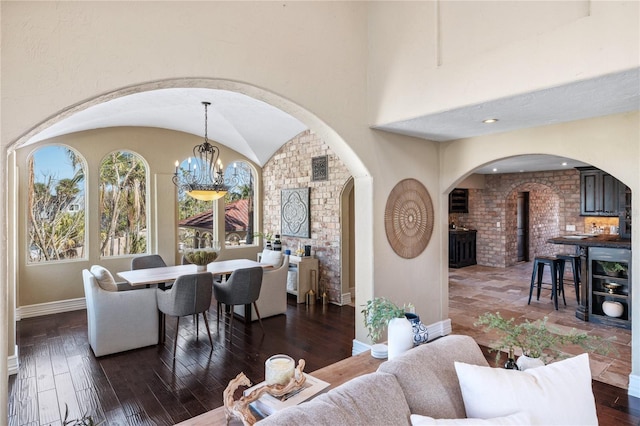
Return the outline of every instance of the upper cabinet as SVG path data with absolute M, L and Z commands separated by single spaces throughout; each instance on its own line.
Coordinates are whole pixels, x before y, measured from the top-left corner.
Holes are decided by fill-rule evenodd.
M 468 189 L 456 188 L 450 192 L 449 197 L 449 213 L 469 213 L 468 204 Z
M 581 210 L 580 214 L 584 216 L 609 216 L 614 217 L 619 215 L 620 193 L 620 186 L 625 187 L 617 179 L 603 171 L 593 167 L 579 167 L 581 187 Z

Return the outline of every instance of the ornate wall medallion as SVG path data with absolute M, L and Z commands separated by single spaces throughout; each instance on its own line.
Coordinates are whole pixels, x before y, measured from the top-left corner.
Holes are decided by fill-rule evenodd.
M 433 231 L 434 215 L 432 201 L 427 189 L 418 181 L 414 179 L 405 179 L 398 183 L 391 192 L 387 201 L 384 218 L 386 235 L 390 245 L 399 256 L 409 259 L 417 257 L 425 249 L 429 242 Z
M 281 193 L 281 234 L 285 236 L 291 236 L 305 238 L 310 238 L 310 209 L 309 205 L 310 199 L 310 188 L 302 188 L 300 189 L 283 189 Z

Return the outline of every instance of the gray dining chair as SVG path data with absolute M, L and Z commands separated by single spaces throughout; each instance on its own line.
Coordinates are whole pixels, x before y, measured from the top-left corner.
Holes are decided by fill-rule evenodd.
M 179 276 L 175 281 L 171 289 L 167 290 L 157 289 L 156 294 L 158 308 L 163 314 L 177 317 L 173 354 L 174 360 L 176 352 L 180 317 L 184 316 L 202 314 L 203 316 L 212 350 L 213 350 L 213 344 L 206 312 L 209 308 L 211 303 L 213 277 L 211 273 L 203 272 L 199 273 Z M 199 334 L 197 317 L 196 320 L 196 340 Z
M 256 302 L 260 294 L 262 284 L 263 272 L 263 267 L 256 267 L 240 269 L 235 270 L 226 281 L 213 283 L 213 293 L 217 303 L 217 321 L 219 322 L 221 307 L 221 303 L 230 307 L 230 317 L 229 326 L 231 339 L 233 328 L 233 306 L 253 304 L 258 319 L 263 332 L 264 329 Z

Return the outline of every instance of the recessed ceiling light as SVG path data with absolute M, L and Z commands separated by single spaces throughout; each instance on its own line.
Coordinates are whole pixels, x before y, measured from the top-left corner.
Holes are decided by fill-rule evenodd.
M 567 166 L 567 162 L 563 162 L 562 165 L 563 166 Z
M 483 120 L 483 123 L 488 124 L 494 123 L 498 121 L 498 119 L 494 118 L 491 118 Z
M 493 168 L 492 170 L 493 172 L 497 172 L 499 170 L 497 168 Z

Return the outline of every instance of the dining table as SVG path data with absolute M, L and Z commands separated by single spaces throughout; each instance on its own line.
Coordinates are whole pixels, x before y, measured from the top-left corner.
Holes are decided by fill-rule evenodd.
M 197 266 L 193 264 L 180 265 L 151 268 L 147 268 L 118 272 L 117 276 L 126 281 L 133 287 L 156 285 L 161 289 L 164 289 L 166 284 L 175 281 L 179 276 L 198 273 Z M 205 272 L 209 272 L 215 275 L 231 275 L 236 270 L 260 266 L 264 269 L 268 269 L 273 267 L 272 265 L 255 261 L 250 259 L 233 259 L 231 260 L 216 261 L 208 264 Z M 165 327 L 164 316 L 162 313 L 159 317 L 159 343 L 164 342 Z M 251 305 L 245 305 L 245 313 L 244 322 L 251 322 Z M 233 315 L 232 309 L 226 308 Z

